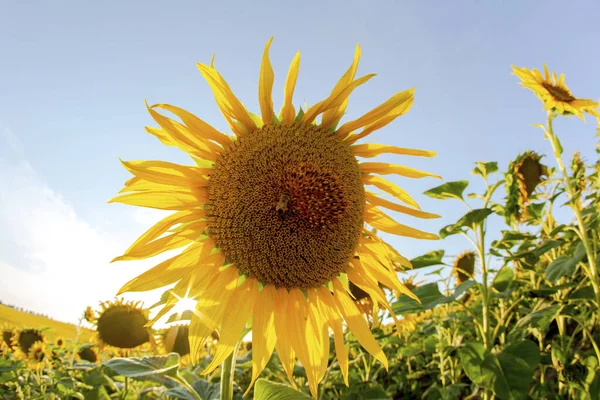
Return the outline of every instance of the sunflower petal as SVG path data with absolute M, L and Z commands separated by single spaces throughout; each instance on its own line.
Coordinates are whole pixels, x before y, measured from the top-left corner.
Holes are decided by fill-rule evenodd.
M 396 185 L 380 177 L 372 175 L 362 175 L 362 182 L 366 185 L 372 185 L 386 192 L 394 197 L 399 200 L 415 208 L 420 209 L 419 205 L 416 202 L 408 193 Z
M 131 205 L 166 210 L 184 210 L 203 206 L 207 199 L 207 194 L 205 190 L 197 189 L 193 191 L 181 192 L 161 190 L 128 193 L 121 195 L 109 200 L 109 203 L 116 202 Z
M 275 307 L 275 315 L 274 319 L 277 338 L 276 346 L 277 354 L 292 386 L 296 389 L 296 385 L 293 376 L 295 353 L 291 343 L 288 330 L 289 328 L 289 320 L 288 307 L 289 295 L 286 288 L 277 288 Z
M 357 119 L 344 124 L 335 132 L 341 137 L 346 137 L 351 132 L 355 130 L 368 125 L 374 123 L 387 116 L 395 110 L 407 103 L 414 97 L 414 88 L 401 92 L 397 93 L 385 102 Z
M 413 178 L 433 177 L 436 178 L 441 179 L 441 176 L 434 174 L 418 170 L 408 167 L 400 165 L 376 162 L 364 162 L 359 165 L 360 171 L 363 173 L 390 174 L 395 174 L 406 177 Z
M 226 308 L 228 311 L 224 315 L 218 343 L 211 363 L 206 367 L 202 373 L 204 375 L 210 373 L 216 368 L 230 355 L 237 345 L 240 339 L 245 326 L 251 315 L 257 297 L 258 289 L 258 283 L 254 277 L 247 279 L 238 287 L 230 298 Z
M 409 100 L 402 104 L 384 117 L 364 127 L 359 133 L 347 136 L 346 137 L 345 141 L 349 143 L 353 143 L 375 131 L 380 129 L 384 127 L 393 121 L 400 116 L 406 114 L 411 108 L 414 102 L 414 97 L 411 97 Z
M 284 88 L 284 98 L 283 105 L 281 111 L 282 117 L 284 122 L 289 124 L 293 123 L 296 116 L 295 109 L 292 103 L 294 91 L 299 71 L 300 63 L 300 52 L 298 51 L 294 57 L 289 69 Z
M 376 208 L 377 207 L 365 208 L 365 222 L 374 228 L 385 232 L 407 237 L 421 239 L 438 240 L 439 236 L 437 235 L 421 231 L 398 223 L 390 217 Z
M 273 120 L 274 110 L 273 111 L 272 89 L 274 81 L 274 73 L 269 58 L 269 51 L 273 38 L 272 36 L 267 43 L 264 50 L 260 72 L 259 83 L 259 101 L 262 117 L 263 124 L 271 124 Z
M 206 186 L 208 182 L 205 176 L 208 171 L 197 167 L 186 166 L 168 162 L 143 160 L 141 161 L 121 161 L 121 162 L 129 172 L 146 180 L 165 185 L 184 186 Z
M 366 143 L 363 144 L 353 145 L 351 147 L 352 154 L 357 157 L 370 158 L 378 156 L 382 154 L 392 154 L 416 156 L 427 157 L 432 157 L 436 155 L 433 151 L 404 148 L 389 145 Z
M 440 215 L 435 214 L 409 208 L 389 201 L 376 196 L 373 192 L 365 191 L 365 198 L 371 205 L 387 208 L 391 210 L 399 212 L 413 216 L 419 218 L 425 219 L 429 219 L 440 218 Z
M 385 369 L 388 370 L 388 361 L 380 346 L 374 338 L 364 317 L 356 306 L 354 302 L 348 295 L 338 279 L 333 279 L 334 295 L 334 301 L 339 311 L 343 316 L 351 331 L 363 348 L 371 354 L 384 365 Z
M 214 141 L 224 146 L 230 145 L 233 141 L 231 137 L 219 131 L 193 114 L 185 110 L 175 106 L 167 104 L 156 104 L 151 107 L 164 109 L 178 116 L 183 122 L 186 125 L 195 133 L 200 137 L 205 139 Z
M 274 317 L 275 298 L 276 290 L 272 284 L 268 284 L 258 293 L 258 297 L 254 306 L 254 310 L 252 324 L 253 337 L 252 338 L 252 374 L 251 381 L 244 395 L 248 394 L 257 378 L 266 366 L 274 350 L 277 339 L 275 334 Z
M 227 308 L 228 301 L 234 293 L 237 285 L 238 275 L 236 268 L 229 267 L 214 276 L 199 298 L 190 324 L 189 333 L 190 352 L 193 364 L 197 363 L 202 347 L 212 332 L 220 326 Z
M 233 119 L 240 122 L 247 132 L 252 132 L 258 128 L 257 127 L 245 108 L 233 93 L 229 86 L 219 73 L 213 68 L 207 65 L 198 63 L 197 66 L 203 76 L 211 88 L 218 104 L 224 116 L 229 117 L 228 120 Z
M 319 114 L 333 108 L 338 107 L 344 103 L 355 88 L 365 83 L 376 75 L 374 74 L 369 74 L 354 81 L 349 84 L 340 91 L 332 94 L 323 101 L 319 102 L 307 109 L 301 121 L 304 124 L 309 124 L 313 122 Z
M 351 66 L 338 82 L 332 91 L 331 95 L 341 92 L 341 90 L 353 81 L 358 67 L 361 53 L 360 46 L 357 44 L 354 56 L 354 60 Z M 323 113 L 321 124 L 321 127 L 328 129 L 336 125 L 342 117 L 348 104 L 348 98 L 340 106 L 328 110 Z

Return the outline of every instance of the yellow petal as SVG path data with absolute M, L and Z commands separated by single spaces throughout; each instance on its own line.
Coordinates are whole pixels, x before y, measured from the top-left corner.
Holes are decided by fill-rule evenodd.
M 365 208 L 365 222 L 374 228 L 385 232 L 407 237 L 422 239 L 436 240 L 440 237 L 437 235 L 425 232 L 400 224 L 395 221 L 390 217 L 376 208 L 376 207 Z
M 409 208 L 389 201 L 376 196 L 375 194 L 365 190 L 365 198 L 371 205 L 387 208 L 391 210 L 399 212 L 413 216 L 419 218 L 425 219 L 429 219 L 440 218 L 439 215 Z
M 398 280 L 396 273 L 391 271 L 386 267 L 371 257 L 366 255 L 361 255 L 359 266 L 354 266 L 359 270 L 364 269 L 365 273 L 372 275 L 376 280 L 399 293 L 404 294 L 418 301 L 419 301 L 418 297 L 411 292 L 404 284 Z
M 321 381 L 326 373 L 329 360 L 330 345 L 328 319 L 321 309 L 318 305 L 318 299 L 316 289 L 308 289 L 308 302 L 307 304 L 308 316 L 306 332 L 306 340 L 313 338 L 317 338 L 317 345 L 313 346 L 309 346 L 310 359 L 314 359 L 317 366 L 316 378 L 317 384 Z
M 214 141 L 224 146 L 230 145 L 233 141 L 231 137 L 219 131 L 193 114 L 185 110 L 175 106 L 167 104 L 156 104 L 151 107 L 164 109 L 171 112 L 179 117 L 187 127 L 201 138 L 203 138 Z
M 147 109 L 152 117 L 163 129 L 162 133 L 168 135 L 170 140 L 183 150 L 189 152 L 197 157 L 214 161 L 217 157 L 220 151 L 215 143 L 211 146 L 199 137 L 193 134 L 183 125 L 162 115 L 154 110 L 146 103 Z
M 414 102 L 414 97 L 411 97 L 409 100 L 402 104 L 387 115 L 380 119 L 364 127 L 359 133 L 347 136 L 345 141 L 349 143 L 353 143 L 375 131 L 384 127 L 393 121 L 400 116 L 405 114 L 409 111 L 412 106 Z M 340 135 L 340 132 L 338 130 L 338 136 L 345 137 Z
M 121 256 L 115 258 L 113 261 L 126 260 L 139 260 L 155 256 L 164 252 L 182 247 L 189 244 L 192 240 L 178 235 L 179 234 L 170 234 L 139 247 L 133 251 L 128 252 Z
M 233 267 L 229 267 L 214 276 L 198 300 L 194 314 L 191 321 L 189 331 L 190 353 L 194 365 L 198 362 L 202 347 L 212 332 L 220 326 L 227 308 L 228 301 L 234 293 L 237 285 L 238 275 L 237 269 Z
M 274 110 L 273 111 L 272 89 L 274 81 L 274 73 L 269 58 L 269 49 L 273 39 L 272 36 L 267 43 L 264 50 L 260 72 L 259 83 L 259 101 L 262 117 L 263 124 L 271 124 L 273 120 Z
M 300 52 L 298 51 L 294 57 L 289 69 L 284 88 L 284 96 L 283 105 L 281 111 L 282 116 L 285 123 L 291 124 L 294 120 L 296 116 L 295 109 L 292 103 L 294 91 L 299 71 L 300 63 Z
M 385 369 L 388 370 L 388 361 L 380 346 L 374 338 L 364 317 L 353 301 L 348 295 L 338 279 L 333 279 L 334 295 L 334 301 L 338 309 L 342 314 L 351 331 L 361 345 L 366 350 L 384 365 Z
M 344 342 L 344 336 L 342 323 L 343 321 L 336 307 L 330 291 L 324 287 L 320 287 L 316 289 L 318 297 L 318 303 L 330 326 L 334 333 L 334 342 L 336 353 L 345 384 L 349 387 L 348 376 L 348 346 Z
M 150 160 L 143 160 L 139 161 L 121 161 L 125 168 L 133 174 L 146 180 L 166 185 L 183 186 L 207 186 L 208 182 L 205 176 L 207 171 L 204 169 L 167 162 Z
M 201 73 L 211 88 L 218 104 L 222 112 L 225 116 L 239 121 L 248 132 L 252 132 L 257 129 L 256 125 L 244 107 L 231 90 L 229 86 L 219 73 L 213 68 L 207 65 L 198 63 L 197 65 Z
M 245 397 L 251 389 L 254 383 L 267 364 L 274 350 L 277 339 L 275 333 L 274 318 L 275 298 L 276 290 L 273 284 L 268 284 L 258 293 L 258 297 L 255 304 L 252 320 L 252 374 L 251 381 L 244 395 Z
M 375 123 L 409 102 L 413 97 L 414 93 L 414 89 L 409 90 L 397 93 L 385 102 L 357 119 L 344 124 L 335 132 L 341 137 L 346 137 L 350 132 L 373 123 Z
M 255 278 L 248 278 L 235 291 L 229 300 L 227 307 L 227 311 L 224 315 L 220 332 L 219 342 L 216 347 L 215 353 L 211 362 L 202 373 L 204 375 L 210 373 L 222 363 L 232 352 L 237 345 L 240 339 L 245 326 L 251 315 L 258 293 L 258 283 Z
M 382 154 L 392 154 L 416 156 L 427 157 L 432 157 L 437 154 L 433 151 L 404 148 L 389 145 L 366 143 L 363 144 L 353 145 L 351 147 L 352 154 L 357 157 L 370 158 L 378 156 Z
M 390 174 L 395 174 L 400 175 L 406 177 L 413 178 L 434 177 L 440 179 L 442 178 L 438 175 L 418 170 L 408 167 L 400 165 L 376 162 L 364 162 L 358 165 L 362 173 Z
M 361 53 L 359 44 L 357 44 L 354 56 L 354 60 L 351 66 L 334 87 L 331 94 L 334 95 L 338 93 L 353 81 L 358 67 Z M 321 124 L 321 127 L 328 129 L 336 125 L 343 115 L 348 103 L 348 98 L 341 105 L 333 109 L 328 110 L 323 113 Z
M 204 210 L 185 210 L 173 213 L 155 224 L 143 234 L 126 250 L 125 254 L 133 252 L 134 253 L 146 244 L 157 238 L 166 232 L 173 226 L 182 223 L 204 218 L 205 216 Z M 116 261 L 118 257 L 112 261 L 112 262 Z
M 154 191 L 164 191 L 166 192 L 171 191 L 185 193 L 189 193 L 191 188 L 187 187 L 177 186 L 161 184 L 143 179 L 139 177 L 134 177 L 125 182 L 125 186 L 118 192 L 119 194 L 129 192 L 141 191 L 145 192 Z
M 355 88 L 365 83 L 376 75 L 374 74 L 370 74 L 354 81 L 347 85 L 339 92 L 330 94 L 330 96 L 324 100 L 315 104 L 308 109 L 302 118 L 301 122 L 305 124 L 310 124 L 315 120 L 317 116 L 326 111 L 340 106 L 344 103 Z
M 410 195 L 402 189 L 396 185 L 380 177 L 372 175 L 362 175 L 362 182 L 366 185 L 372 185 L 386 192 L 394 197 L 399 200 L 415 208 L 420 209 L 419 205 L 416 202 Z
M 130 205 L 167 210 L 183 210 L 203 206 L 207 199 L 207 194 L 205 190 L 198 189 L 187 192 L 165 191 L 159 191 L 137 192 L 124 194 L 109 200 L 109 203 L 116 202 Z
M 288 303 L 289 295 L 286 288 L 277 289 L 274 315 L 274 319 L 277 338 L 276 346 L 277 354 L 292 386 L 296 388 L 295 382 L 293 379 L 293 374 L 295 354 L 290 341 L 288 331 L 289 327 L 288 317 L 289 319 L 288 308 Z

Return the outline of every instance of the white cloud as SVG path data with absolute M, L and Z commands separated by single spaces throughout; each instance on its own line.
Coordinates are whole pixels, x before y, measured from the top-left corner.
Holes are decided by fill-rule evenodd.
M 96 306 L 100 301 L 113 299 L 116 292 L 124 283 L 157 262 L 155 261 L 131 262 L 110 264 L 110 260 L 120 253 L 127 246 L 117 242 L 110 234 L 90 225 L 79 216 L 72 205 L 57 192 L 48 186 L 22 155 L 21 149 L 14 135 L 4 134 L 11 131 L 0 130 L 0 169 L 0 300 L 68 322 L 76 322 L 87 305 Z M 162 217 L 157 214 L 134 214 L 134 219 L 149 225 Z M 127 298 L 145 300 L 148 306 L 156 300 L 157 292 L 144 295 L 128 295 Z

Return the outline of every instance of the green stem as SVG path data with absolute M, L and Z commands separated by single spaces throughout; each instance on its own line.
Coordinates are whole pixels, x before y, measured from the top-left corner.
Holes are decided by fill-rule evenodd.
M 233 400 L 233 385 L 234 381 L 235 365 L 238 351 L 239 347 L 239 343 L 237 343 L 234 349 L 228 358 L 223 362 L 221 371 L 220 392 L 220 400 Z
M 595 254 L 589 240 L 581 212 L 578 206 L 571 201 L 575 199 L 576 192 L 571 184 L 570 178 L 567 171 L 561 155 L 562 151 L 561 147 L 558 141 L 558 137 L 554 133 L 552 123 L 555 114 L 549 113 L 547 123 L 547 129 L 545 133 L 551 144 L 558 167 L 563 176 L 563 180 L 569 199 L 569 203 L 575 215 L 579 230 L 579 235 L 587 255 L 588 261 L 590 267 L 589 276 L 594 292 L 597 305 L 600 308 L 600 285 Z
M 482 271 L 482 294 L 483 308 L 482 312 L 483 334 L 483 343 L 487 350 L 491 350 L 490 335 L 490 329 L 489 308 L 490 296 L 488 284 L 488 270 L 485 255 L 485 230 L 481 224 L 478 229 L 477 251 L 480 259 Z

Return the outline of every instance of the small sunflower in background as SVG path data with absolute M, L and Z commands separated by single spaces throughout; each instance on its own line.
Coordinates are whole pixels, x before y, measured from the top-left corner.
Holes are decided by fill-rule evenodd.
M 40 330 L 31 328 L 27 328 L 25 329 L 19 329 L 15 330 L 11 340 L 12 347 L 15 351 L 15 356 L 20 359 L 25 360 L 28 355 L 30 350 L 35 343 L 40 342 L 45 344 L 46 338 Z
M 547 166 L 541 163 L 542 156 L 533 151 L 526 151 L 520 155 L 510 163 L 508 170 L 505 175 L 506 184 L 505 185 L 507 193 L 505 218 L 510 225 L 512 221 L 520 222 L 526 219 L 528 215 L 527 207 L 530 203 L 533 195 L 538 187 L 544 182 L 549 175 L 549 170 Z
M 37 341 L 31 347 L 28 352 L 26 361 L 30 369 L 38 370 L 42 369 L 48 365 L 51 360 L 51 354 L 46 346 L 45 342 Z
M 179 325 L 173 325 L 165 329 L 159 334 L 160 342 L 166 353 L 176 352 L 182 357 L 190 354 L 189 337 L 189 324 L 181 324 Z
M 521 79 L 520 85 L 533 91 L 535 95 L 543 101 L 545 109 L 555 112 L 562 115 L 576 115 L 584 120 L 583 112 L 600 118 L 599 106 L 600 108 L 600 103 L 587 99 L 581 99 L 574 97 L 570 90 L 565 83 L 565 77 L 562 73 L 558 78 L 556 73 L 550 73 L 546 65 L 544 65 L 544 76 L 536 69 L 521 68 L 512 66 L 515 75 Z
M 415 298 L 396 277 L 395 262 L 410 268 L 410 262 L 384 242 L 373 230 L 418 239 L 438 239 L 438 236 L 396 222 L 383 208 L 421 218 L 438 218 L 435 214 L 424 212 L 407 192 L 381 175 L 395 174 L 406 178 L 440 177 L 399 164 L 358 161 L 384 154 L 431 157 L 435 152 L 357 142 L 408 112 L 414 101 L 414 89 L 402 91 L 357 119 L 342 123 L 351 93 L 372 78 L 374 74 L 355 78 L 361 53 L 357 45 L 353 62 L 326 99 L 304 109 L 293 107 L 293 95 L 300 67 L 300 53 L 295 54 L 285 81 L 282 110 L 276 115 L 272 98 L 274 75 L 269 56 L 272 37 L 265 47 L 260 70 L 258 93 L 260 116 L 248 111 L 213 65 L 198 64 L 232 133 L 222 133 L 190 112 L 169 104 L 148 105 L 148 111 L 159 126 L 145 129 L 166 145 L 178 147 L 192 158 L 193 166 L 160 161 L 129 161 L 122 164 L 133 176 L 112 202 L 175 211 L 144 233 L 115 261 L 145 259 L 169 250 L 183 249 L 180 254 L 165 261 L 124 285 L 119 292 L 146 291 L 174 284 L 171 295 L 157 317 L 165 314 L 183 298 L 198 298 L 190 326 L 190 351 L 193 359 L 216 328 L 220 335 L 213 359 L 202 373 L 209 374 L 233 352 L 248 321 L 252 319 L 253 343 L 253 370 L 249 391 L 275 349 L 291 382 L 296 357 L 305 368 L 312 396 L 317 396 L 318 385 L 327 370 L 330 327 L 333 331 L 335 348 L 346 384 L 348 380 L 348 356 L 342 329 L 344 321 L 363 347 L 387 368 L 388 360 L 371 333 L 368 322 L 351 295 L 350 282 L 368 294 L 372 302 L 394 314 L 380 284 Z M 372 185 L 395 202 L 365 189 Z M 158 111 L 172 112 L 179 120 L 169 118 Z
M 100 359 L 99 355 L 97 351 L 92 344 L 88 344 L 80 347 L 76 354 L 77 363 L 83 360 L 92 363 L 97 363 Z
M 15 330 L 11 325 L 5 324 L 4 323 L 1 329 L 2 333 L 2 342 L 6 344 L 8 347 L 12 347 L 12 339 L 14 332 L 15 334 Z
M 83 317 L 87 322 L 92 323 L 92 324 L 96 322 L 97 317 L 95 312 L 93 308 L 91 306 L 87 306 L 85 310 L 84 309 Z
M 149 322 L 148 315 L 148 310 L 141 307 L 140 302 L 125 301 L 120 298 L 118 298 L 113 301 L 108 301 L 101 303 L 101 311 L 90 313 L 90 319 L 96 327 L 97 334 L 95 338 L 100 347 L 110 346 L 122 349 L 132 349 L 142 345 L 151 341 L 152 336 L 150 328 L 146 326 Z
M 416 275 L 412 276 L 410 276 L 403 279 L 401 281 L 404 286 L 411 291 L 415 289 L 420 285 L 426 281 L 423 281 L 423 280 L 415 282 Z
M 476 254 L 471 251 L 466 251 L 455 259 L 453 269 L 453 274 L 458 284 L 461 284 L 465 282 L 474 277 L 475 269 Z
M 59 336 L 55 339 L 53 344 L 55 348 L 61 349 L 64 348 L 66 343 L 64 338 Z

